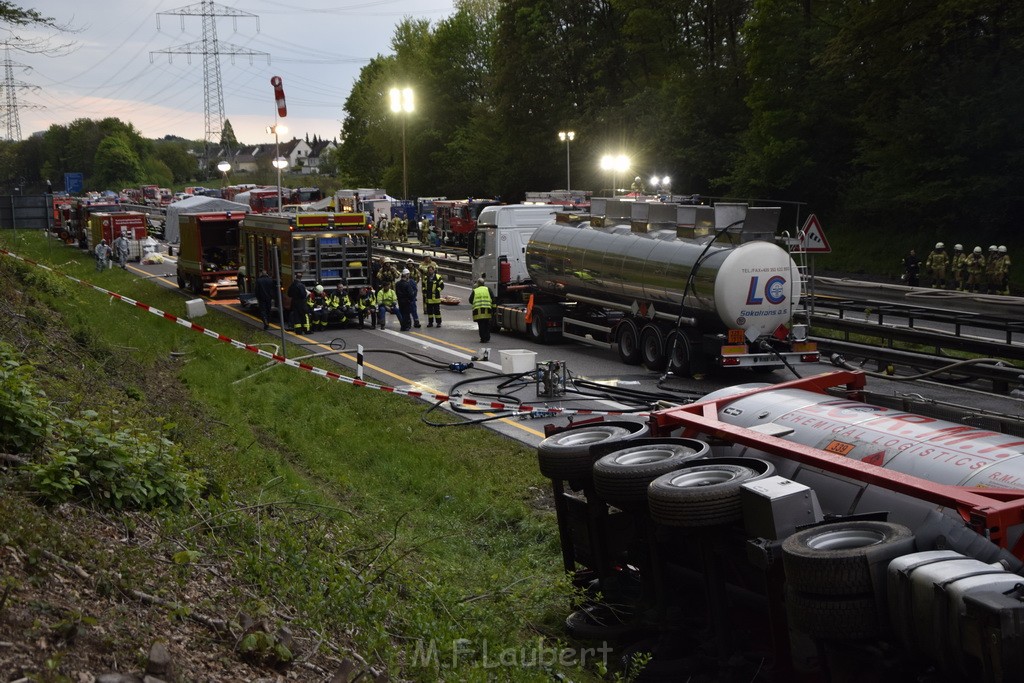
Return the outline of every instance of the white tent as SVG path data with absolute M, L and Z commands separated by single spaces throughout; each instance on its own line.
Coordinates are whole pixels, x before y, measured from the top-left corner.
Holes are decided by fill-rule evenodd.
M 179 215 L 189 213 L 212 212 L 236 212 L 247 213 L 249 209 L 248 205 L 219 198 L 203 196 L 194 196 L 170 204 L 167 209 L 165 226 L 164 239 L 169 243 L 178 243 L 180 239 Z

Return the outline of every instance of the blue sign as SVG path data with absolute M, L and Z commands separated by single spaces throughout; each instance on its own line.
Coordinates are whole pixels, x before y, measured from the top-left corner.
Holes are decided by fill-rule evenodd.
M 84 185 L 84 178 L 83 173 L 64 173 L 65 191 L 69 194 L 77 194 L 82 192 Z

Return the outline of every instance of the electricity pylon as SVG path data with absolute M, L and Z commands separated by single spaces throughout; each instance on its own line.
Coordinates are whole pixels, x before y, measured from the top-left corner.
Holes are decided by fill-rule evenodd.
M 10 141 L 21 141 L 21 131 L 19 109 L 41 109 L 42 107 L 38 105 L 19 104 L 17 97 L 17 89 L 24 89 L 39 90 L 38 86 L 16 80 L 13 75 L 15 67 L 22 68 L 26 71 L 30 71 L 32 67 L 12 61 L 10 57 L 10 49 L 9 44 L 4 42 L 4 59 L 2 63 L 4 68 L 4 79 L 2 87 L 5 93 L 2 116 L 6 126 L 6 139 Z

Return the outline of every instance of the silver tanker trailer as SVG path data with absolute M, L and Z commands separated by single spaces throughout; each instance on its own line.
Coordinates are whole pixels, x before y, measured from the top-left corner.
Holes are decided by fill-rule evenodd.
M 595 214 L 588 217 L 553 213 L 554 208 L 527 205 L 490 207 L 481 212 L 472 249 L 474 278 L 483 277 L 496 298 L 494 327 L 522 333 L 541 343 L 566 338 L 617 351 L 623 363 L 686 374 L 716 367 L 743 367 L 767 370 L 819 361 L 816 345 L 806 339 L 806 326 L 791 324 L 802 295 L 800 271 L 787 252 L 773 242 L 780 209 L 731 204 L 699 206 L 594 199 Z

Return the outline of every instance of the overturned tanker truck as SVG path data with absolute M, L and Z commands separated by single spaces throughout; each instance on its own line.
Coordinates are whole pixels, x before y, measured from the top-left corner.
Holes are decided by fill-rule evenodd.
M 774 242 L 780 211 L 779 207 L 749 207 L 745 204 L 687 205 L 594 198 L 590 216 L 553 212 L 555 207 L 525 205 L 488 207 L 481 212 L 471 248 L 474 279 L 482 277 L 495 296 L 493 327 L 521 333 L 542 344 L 564 338 L 617 351 L 621 362 L 684 375 L 720 367 L 741 367 L 768 370 L 820 361 L 816 343 L 806 340 L 807 325 L 792 324 L 802 295 L 800 272 L 788 253 Z
M 835 372 L 776 385 L 748 384 L 718 390 L 696 403 L 653 413 L 648 421 L 594 421 L 556 429 L 537 447 L 540 470 L 552 483 L 564 566 L 588 598 L 573 606 L 565 624 L 575 637 L 613 641 L 635 680 L 784 681 L 894 681 L 1011 683 L 1024 680 L 1024 445 L 1022 423 L 995 416 L 1014 435 L 918 413 L 866 401 L 863 373 Z

